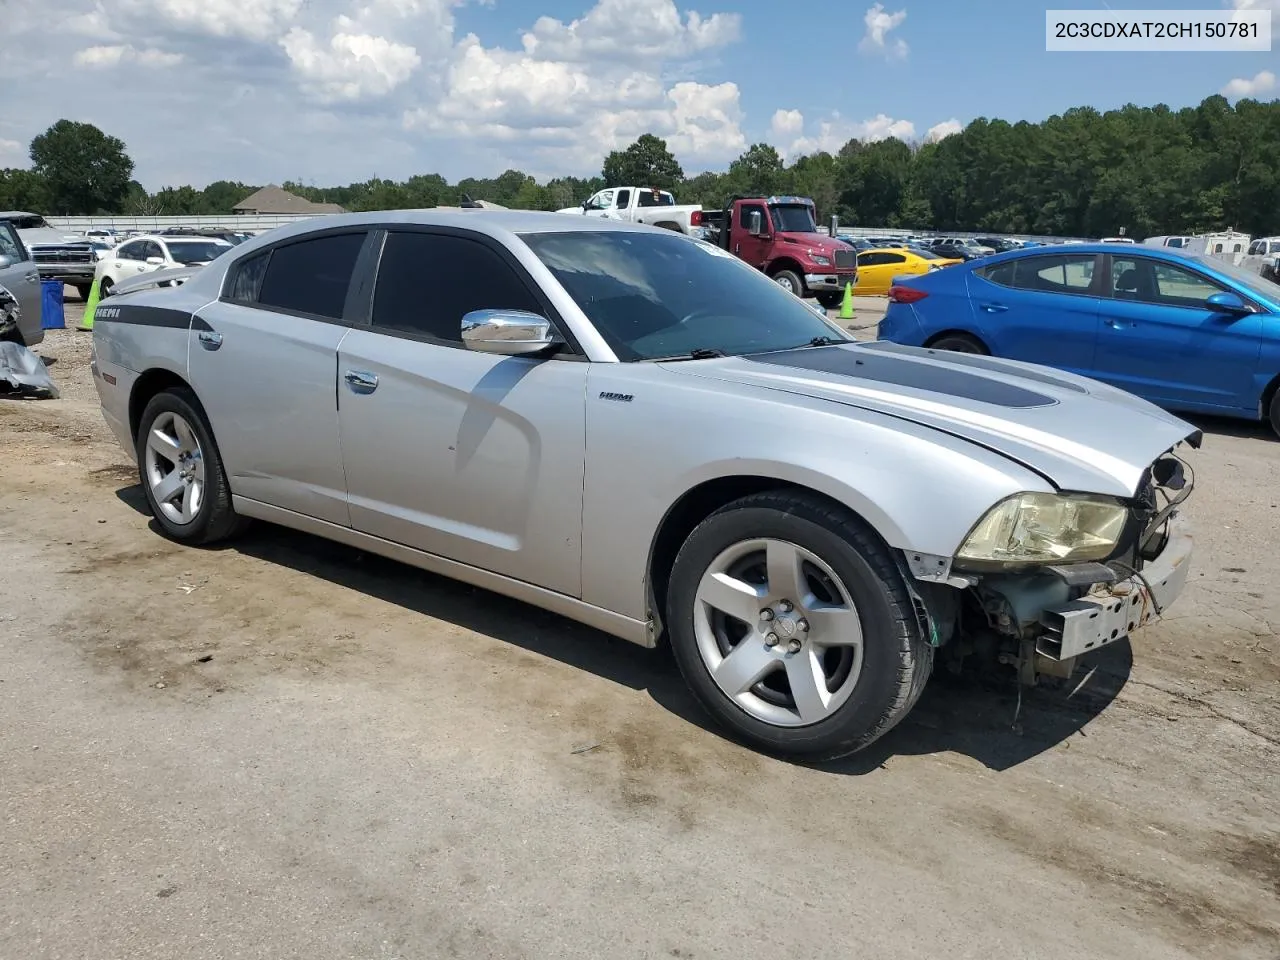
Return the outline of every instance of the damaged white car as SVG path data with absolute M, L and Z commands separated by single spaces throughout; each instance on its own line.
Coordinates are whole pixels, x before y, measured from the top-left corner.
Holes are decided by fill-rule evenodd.
M 140 480 L 159 528 L 177 541 L 202 545 L 235 536 L 249 517 L 297 528 L 536 604 L 645 646 L 669 641 L 686 680 L 705 708 L 734 734 L 763 749 L 810 760 L 858 751 L 892 728 L 915 704 L 938 657 L 982 652 L 1014 666 L 1028 683 L 1040 672 L 1066 674 L 1082 655 L 1124 638 L 1173 603 L 1186 579 L 1192 546 L 1176 512 L 1193 485 L 1176 447 L 1201 440 L 1193 426 L 1133 396 L 1086 379 L 1017 362 L 878 343 L 864 346 L 735 256 L 667 230 L 552 214 L 460 210 L 341 214 L 289 225 L 234 248 L 174 288 L 115 293 L 97 310 L 93 367 L 105 418 L 138 463 Z M 431 295 L 423 298 L 423 264 L 431 265 Z

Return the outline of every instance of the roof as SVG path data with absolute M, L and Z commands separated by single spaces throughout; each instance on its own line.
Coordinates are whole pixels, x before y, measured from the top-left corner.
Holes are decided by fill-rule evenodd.
M 462 227 L 505 240 L 516 234 L 563 232 L 602 232 L 639 231 L 681 237 L 669 230 L 624 221 L 536 211 L 428 208 L 426 209 L 360 212 L 327 217 L 322 221 L 304 220 L 278 226 L 256 238 L 245 241 L 238 249 L 246 251 L 319 230 L 386 225 L 410 224 Z
M 268 185 L 255 192 L 233 207 L 233 211 L 269 214 L 337 214 L 345 212 L 343 208 L 337 204 L 313 202 L 289 192 L 276 185 Z

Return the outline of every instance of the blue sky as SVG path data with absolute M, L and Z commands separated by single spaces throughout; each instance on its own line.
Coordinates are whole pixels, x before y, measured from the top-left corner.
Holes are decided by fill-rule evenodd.
M 850 137 L 919 139 L 947 134 L 977 116 L 1035 121 L 1074 106 L 1191 105 L 1218 91 L 1276 98 L 1280 53 L 1050 53 L 1045 50 L 1045 9 L 1067 5 L 1023 0 L 861 0 L 784 5 L 764 0 L 203 0 L 58 0 L 61 28 L 48 28 L 49 0 L 5 0 L 8 53 L 0 63 L 0 84 L 8 94 L 0 122 L 0 166 L 23 165 L 29 139 L 60 117 L 91 122 L 124 140 L 147 187 L 231 178 L 256 183 L 295 179 L 322 185 L 437 171 L 450 178 L 494 175 L 511 166 L 544 177 L 598 172 L 603 155 L 650 131 L 666 138 L 686 170 L 722 169 L 751 142 L 768 140 L 789 156 L 838 147 Z M 1126 9 L 1269 9 L 1280 27 L 1280 0 L 1120 0 Z M 1075 1 L 1076 9 L 1106 9 L 1106 4 Z

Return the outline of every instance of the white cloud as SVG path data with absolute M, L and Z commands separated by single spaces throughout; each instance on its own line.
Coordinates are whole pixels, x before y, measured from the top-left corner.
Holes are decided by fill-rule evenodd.
M 113 68 L 125 63 L 136 64 L 145 67 L 162 68 L 175 66 L 183 61 L 181 54 L 167 52 L 153 48 L 135 48 L 129 44 L 91 46 L 77 52 L 72 61 L 78 66 L 93 68 Z
M 600 0 L 582 17 L 568 24 L 547 16 L 540 17 L 522 39 L 524 52 L 545 59 L 570 60 L 616 58 L 633 61 L 674 60 L 735 42 L 741 36 L 741 17 L 737 14 L 716 13 L 706 18 L 694 10 L 682 16 L 672 0 Z
M 907 13 L 905 9 L 888 14 L 883 5 L 877 2 L 867 10 L 864 16 L 865 34 L 859 44 L 859 50 L 865 53 L 877 54 L 893 59 L 905 58 L 909 50 L 908 44 L 899 37 L 889 37 L 890 33 L 898 28 L 906 20 Z
M 786 110 L 778 108 L 771 119 L 770 131 L 773 137 L 780 140 L 799 135 L 803 129 L 804 119 L 802 112 L 795 109 Z
M 1275 21 L 1280 20 L 1280 0 L 1226 0 L 1226 5 L 1238 11 L 1261 11 L 1270 10 L 1273 15 L 1273 30 L 1277 25 Z
M 125 15 L 195 33 L 219 38 L 238 37 L 259 41 L 269 41 L 275 38 L 284 27 L 297 17 L 303 6 L 303 0 L 170 0 L 111 0 L 111 13 Z
M 1272 90 L 1276 88 L 1276 76 L 1272 71 L 1262 70 L 1252 78 L 1235 78 L 1228 82 L 1220 91 L 1222 95 L 1230 99 L 1236 99 L 1248 97 L 1254 97 Z
M 715 54 L 742 36 L 739 14 L 688 8 L 695 0 L 580 0 L 578 17 L 531 17 L 507 44 L 456 32 L 456 8 L 480 0 L 58 0 L 64 29 L 47 31 L 46 0 L 0 0 L 10 37 L 31 34 L 29 43 L 14 43 L 0 74 L 20 79 L 0 126 L 0 135 L 20 140 L 36 135 L 82 98 L 83 73 L 55 68 L 69 62 L 117 80 L 129 67 L 183 65 L 184 84 L 119 84 L 111 109 L 82 117 L 127 141 L 140 180 L 149 186 L 227 178 L 257 183 L 290 179 L 332 184 L 435 170 L 449 177 L 492 175 L 512 166 L 541 176 L 597 173 L 604 155 L 649 131 L 665 139 L 687 169 L 721 166 L 746 148 L 741 95 Z M 198 135 L 202 150 L 188 149 Z
M 926 143 L 936 142 L 949 136 L 962 132 L 963 126 L 957 119 L 953 118 L 934 125 L 927 129 L 924 139 Z
M 18 166 L 26 166 L 28 161 L 28 154 L 26 146 L 18 141 L 7 139 L 0 139 L 0 168 L 8 168 Z
M 307 90 L 323 102 L 348 101 L 384 96 L 406 81 L 420 64 L 421 59 L 413 47 L 392 42 L 383 37 L 364 34 L 336 33 L 327 46 L 321 45 L 309 31 L 294 26 L 279 42 Z
M 850 121 L 835 113 L 830 119 L 820 121 L 815 133 L 798 137 L 780 153 L 789 158 L 821 152 L 836 153 L 851 139 L 872 142 L 892 137 L 905 141 L 915 138 L 915 126 L 911 121 L 894 119 L 882 113 L 872 118 L 859 122 Z

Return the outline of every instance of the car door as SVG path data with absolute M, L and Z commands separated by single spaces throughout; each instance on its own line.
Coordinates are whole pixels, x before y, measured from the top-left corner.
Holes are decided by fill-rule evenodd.
M 335 524 L 350 525 L 339 438 L 336 388 L 338 345 L 349 329 L 345 319 L 359 294 L 352 277 L 368 236 L 367 228 L 310 234 L 237 259 L 231 264 L 220 299 L 200 309 L 192 321 L 188 374 L 208 415 L 234 494 Z
M 772 248 L 772 227 L 767 206 L 763 203 L 743 203 L 738 204 L 736 229 L 733 233 L 733 253 L 752 266 L 763 270 Z M 763 237 L 750 234 L 751 212 L 758 213 L 760 225 L 764 233 Z
M 29 333 L 41 330 L 42 300 L 40 280 L 38 269 L 13 225 L 7 221 L 0 221 L 0 286 L 9 292 L 16 302 L 20 317 L 19 327 L 25 339 Z
M 608 212 L 608 216 L 615 219 L 629 219 L 629 209 L 631 202 L 631 190 L 626 188 L 620 188 L 617 191 L 612 209 Z
M 1090 376 L 1098 337 L 1100 272 L 1097 255 L 1056 253 L 1021 257 L 970 270 L 967 280 L 972 317 L 980 337 L 996 356 L 1043 364 Z
M 874 295 L 886 293 L 891 285 L 891 276 L 905 261 L 905 256 L 884 251 L 874 251 L 858 255 L 857 262 L 858 266 L 856 292 L 860 295 Z
M 1205 303 L 1211 295 L 1234 290 L 1185 264 L 1148 257 L 1124 255 L 1110 257 L 1107 295 L 1101 302 L 1102 321 L 1098 350 L 1097 377 L 1160 404 L 1197 409 L 1255 409 L 1257 395 L 1251 383 L 1259 360 L 1266 313 L 1239 314 L 1214 310 Z
M 115 250 L 111 258 L 112 271 L 117 282 L 146 271 L 148 267 L 146 262 L 148 242 L 144 240 L 134 240 L 122 245 Z
M 467 350 L 459 338 L 462 316 L 477 309 L 530 309 L 556 322 L 558 316 L 516 260 L 498 242 L 467 230 L 389 228 L 381 255 L 368 324 L 353 328 L 339 348 L 339 420 L 352 526 L 365 533 L 577 597 L 581 587 L 581 516 L 585 458 L 585 385 L 589 364 L 575 355 L 541 358 L 495 355 Z
M 612 216 L 613 201 L 615 192 L 612 188 L 600 191 L 588 199 L 584 212 L 587 216 L 602 217 L 608 217 Z

